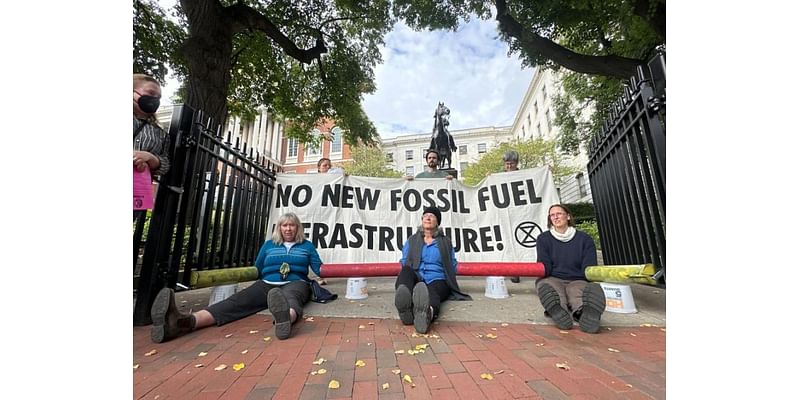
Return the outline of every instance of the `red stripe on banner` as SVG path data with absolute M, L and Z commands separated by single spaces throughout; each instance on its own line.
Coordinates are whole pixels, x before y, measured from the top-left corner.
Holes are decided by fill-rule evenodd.
M 497 262 L 458 262 L 458 276 L 510 276 L 543 277 L 545 272 L 543 263 Z M 400 265 L 397 261 L 387 263 L 357 263 L 325 264 L 321 265 L 321 274 L 323 278 L 344 277 L 365 277 L 388 276 L 397 276 L 400 271 Z

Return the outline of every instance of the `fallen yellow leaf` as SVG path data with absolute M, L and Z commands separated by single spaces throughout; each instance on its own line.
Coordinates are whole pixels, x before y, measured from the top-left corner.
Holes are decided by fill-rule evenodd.
M 631 336 L 636 337 L 637 335 L 633 333 L 630 333 Z
M 369 322 L 368 325 L 375 325 L 375 323 L 373 322 Z
M 498 337 L 495 334 L 489 333 L 487 335 L 486 333 L 486 337 L 493 339 L 495 339 Z
M 134 370 L 139 368 L 140 365 L 139 364 L 135 364 L 134 366 L 133 364 L 133 368 Z
M 502 323 L 501 325 L 502 327 L 506 327 L 510 325 L 507 323 Z
M 384 390 L 388 390 L 389 388 L 389 383 L 383 383 L 382 385 L 382 389 Z
M 403 381 L 410 383 L 412 387 L 414 387 L 416 386 L 412 381 L 411 377 L 407 374 L 403 376 Z
M 497 328 L 493 327 L 490 329 L 493 331 L 497 331 Z
M 546 344 L 544 343 L 537 343 L 536 346 L 539 347 L 543 346 Z
M 358 329 L 364 329 L 367 327 L 364 325 L 360 325 L 359 324 Z
M 416 351 L 417 350 L 426 349 L 428 346 L 428 344 L 419 344 L 415 346 Z
M 234 364 L 232 368 L 233 368 L 234 371 L 238 371 L 244 368 L 245 366 L 245 364 L 243 363 L 236 363 L 238 364 Z
M 249 333 L 252 334 L 260 332 L 257 330 L 250 330 Z
M 411 337 L 419 337 L 419 335 L 415 332 L 413 333 L 412 333 Z
M 488 380 L 493 380 L 493 376 L 491 374 L 487 373 L 483 373 L 479 376 L 483 379 Z
M 565 363 L 557 363 L 556 366 L 557 367 L 561 369 L 568 370 L 571 368 Z
M 155 349 L 152 350 L 144 354 L 146 356 L 151 356 L 157 353 L 158 351 Z
M 366 365 L 364 361 L 362 360 L 357 360 L 355 364 L 358 367 L 364 367 Z
M 616 349 L 612 348 L 608 348 L 608 351 L 611 352 L 619 353 L 620 351 Z
M 393 374 L 398 375 L 402 372 L 401 371 L 400 369 L 393 369 L 392 372 Z
M 196 368 L 200 368 L 204 366 L 204 364 L 200 363 L 202 364 L 195 364 L 194 367 Z
M 397 350 L 396 349 L 395 354 L 402 354 L 406 352 L 403 350 Z
M 666 332 L 666 329 L 664 328 L 659 329 L 664 332 Z
M 626 384 L 626 386 L 632 388 L 633 386 L 634 385 L 628 384 Z
M 228 334 L 224 336 L 226 337 L 224 338 L 229 338 L 234 335 L 232 334 Z
M 331 389 L 337 389 L 340 387 L 340 383 L 336 380 L 331 380 L 329 383 L 328 388 Z
M 246 349 L 242 351 L 241 354 L 245 354 L 248 353 L 248 349 Z
M 439 336 L 435 334 L 431 334 L 433 335 L 430 335 L 430 337 L 435 338 L 439 338 Z
M 645 324 L 640 324 L 640 327 L 655 327 L 655 325 L 647 323 L 643 323 Z
M 311 364 L 320 365 L 326 361 L 328 361 L 327 360 L 323 358 L 319 358 L 319 359 L 313 362 Z
M 306 320 L 305 321 L 309 322 L 313 322 L 314 321 L 314 317 L 308 317 L 304 319 Z
M 309 374 L 313 375 L 317 375 L 319 373 L 317 371 L 313 371 Z
M 323 368 L 320 368 L 320 369 L 316 371 L 316 373 L 321 375 L 322 374 L 328 373 L 327 372 L 327 370 Z
M 504 373 L 504 370 L 497 370 L 499 371 L 495 371 L 494 374 L 498 375 Z
M 570 332 L 562 330 L 559 332 L 563 334 L 567 334 Z
M 266 341 L 270 341 L 271 339 L 271 338 L 269 335 L 268 337 L 264 337 L 263 340 Z
M 198 357 L 203 357 L 207 355 L 209 353 L 205 352 L 200 352 L 198 355 Z
M 223 370 L 227 368 L 227 365 L 223 364 L 221 364 L 215 368 L 215 371 L 219 371 Z

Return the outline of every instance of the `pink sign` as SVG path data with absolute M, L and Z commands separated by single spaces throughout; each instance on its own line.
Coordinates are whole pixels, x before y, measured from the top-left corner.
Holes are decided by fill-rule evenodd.
M 139 171 L 133 166 L 133 210 L 144 210 L 153 208 L 154 202 L 152 180 L 150 170 L 146 167 L 144 171 Z

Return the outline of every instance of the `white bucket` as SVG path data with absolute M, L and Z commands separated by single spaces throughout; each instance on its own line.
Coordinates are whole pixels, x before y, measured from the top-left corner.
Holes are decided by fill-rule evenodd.
M 234 283 L 232 284 L 222 285 L 213 287 L 210 297 L 208 305 L 210 306 L 216 303 L 226 299 L 234 294 L 238 291 L 238 283 Z
M 486 283 L 485 296 L 489 298 L 497 299 L 501 299 L 508 298 L 509 296 L 505 282 L 505 278 L 501 276 L 491 276 L 486 278 Z
M 636 313 L 637 311 L 631 289 L 629 285 L 618 284 L 601 282 L 600 284 L 604 292 L 606 300 L 606 311 L 614 313 Z
M 360 299 L 364 299 L 368 297 L 367 286 L 367 282 L 366 278 L 349 278 L 347 282 L 346 294 L 346 298 L 355 300 Z

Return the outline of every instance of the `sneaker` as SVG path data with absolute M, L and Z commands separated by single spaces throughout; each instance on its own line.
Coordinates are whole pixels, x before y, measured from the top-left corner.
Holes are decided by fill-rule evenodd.
M 428 288 L 424 282 L 419 282 L 414 286 L 413 295 L 413 321 L 415 329 L 418 333 L 423 334 L 427 333 L 432 319 Z
M 396 290 L 395 299 L 395 305 L 401 320 L 404 325 L 410 325 L 414 323 L 414 317 L 412 307 L 412 294 L 407 286 L 400 284 Z
M 559 329 L 566 330 L 573 328 L 572 316 L 561 306 L 559 294 L 557 292 L 551 285 L 544 283 L 538 286 L 538 294 L 542 304 L 545 309 L 545 313 L 553 319 Z
M 589 333 L 597 333 L 600 328 L 600 323 L 601 315 L 605 308 L 605 296 L 602 287 L 596 283 L 590 283 L 583 289 L 582 298 L 583 303 L 579 320 L 579 325 L 582 331 Z
M 161 343 L 182 335 L 191 331 L 191 314 L 180 313 L 176 304 L 173 290 L 169 288 L 162 288 L 159 292 L 155 300 L 151 309 L 151 316 L 153 323 L 151 330 L 151 340 L 156 343 Z
M 289 338 L 291 333 L 291 320 L 288 302 L 283 292 L 278 288 L 273 288 L 268 292 L 267 299 L 268 308 L 273 317 L 273 322 L 275 326 L 275 334 L 278 339 L 283 340 Z
M 520 283 L 520 277 L 518 276 L 514 277 L 510 277 L 510 281 L 514 283 Z

